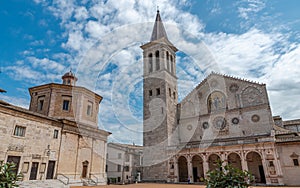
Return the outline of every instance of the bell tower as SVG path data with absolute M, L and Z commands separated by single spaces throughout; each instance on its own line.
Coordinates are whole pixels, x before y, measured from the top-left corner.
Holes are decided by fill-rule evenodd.
M 143 49 L 143 100 L 143 108 L 144 112 L 143 117 L 143 126 L 144 166 L 143 179 L 146 181 L 153 181 L 166 180 L 168 171 L 168 160 L 167 147 L 176 144 L 177 136 L 174 132 L 177 124 L 176 116 L 178 100 L 176 68 L 176 55 L 177 49 L 168 39 L 159 11 L 157 11 L 156 17 L 150 41 L 140 47 Z

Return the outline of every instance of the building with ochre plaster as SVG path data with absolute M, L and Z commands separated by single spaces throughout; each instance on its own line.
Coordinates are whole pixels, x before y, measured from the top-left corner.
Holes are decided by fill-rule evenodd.
M 23 174 L 23 181 L 28 183 L 28 187 L 38 187 L 44 185 L 31 185 L 30 180 L 38 180 L 42 181 L 55 179 L 65 185 L 72 184 L 82 185 L 83 184 L 106 184 L 107 179 L 105 170 L 106 162 L 107 138 L 111 133 L 98 129 L 98 119 L 99 105 L 102 99 L 101 96 L 83 87 L 75 85 L 77 79 L 71 71 L 62 76 L 63 84 L 52 83 L 29 88 L 31 98 L 29 110 L 22 108 L 0 101 L 0 138 L 1 142 L 0 149 L 0 161 L 9 162 L 14 162 L 17 166 L 16 171 Z

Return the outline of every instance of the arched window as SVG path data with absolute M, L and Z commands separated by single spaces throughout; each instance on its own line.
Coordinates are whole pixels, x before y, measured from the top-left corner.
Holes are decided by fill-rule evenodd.
M 153 56 L 151 52 L 148 57 L 149 61 L 149 72 L 150 74 L 153 70 L 153 63 L 152 56 Z
M 167 50 L 166 54 L 167 60 L 167 70 L 170 71 L 170 64 L 169 60 L 170 60 L 169 56 L 169 52 Z
M 174 73 L 174 69 L 173 62 L 173 56 L 170 56 L 171 62 L 171 73 L 175 74 Z
M 226 98 L 224 94 L 222 92 L 218 91 L 215 91 L 211 93 L 208 98 L 207 103 L 208 108 L 208 112 L 212 112 L 224 109 L 226 109 Z
M 156 51 L 155 55 L 156 59 L 156 70 L 159 70 L 160 68 L 159 55 L 159 51 Z

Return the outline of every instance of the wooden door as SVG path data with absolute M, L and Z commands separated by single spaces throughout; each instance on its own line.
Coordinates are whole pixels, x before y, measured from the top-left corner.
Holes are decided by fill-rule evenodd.
M 48 164 L 47 172 L 46 179 L 53 179 L 55 166 L 55 161 L 49 161 Z
M 82 178 L 87 178 L 88 166 L 89 162 L 88 161 L 84 161 L 83 164 L 82 174 Z
M 33 162 L 31 168 L 31 170 L 29 180 L 36 180 L 37 178 L 38 167 L 39 163 L 37 162 Z

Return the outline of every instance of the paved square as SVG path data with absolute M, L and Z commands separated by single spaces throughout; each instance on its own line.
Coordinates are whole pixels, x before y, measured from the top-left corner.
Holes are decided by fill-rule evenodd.
M 203 188 L 207 187 L 203 185 L 183 184 L 159 184 L 149 183 L 143 184 L 145 183 L 141 183 L 139 184 L 118 185 L 112 185 L 98 186 L 94 186 L 94 188 L 183 188 L 181 187 L 190 188 Z M 281 188 L 277 186 L 275 187 L 262 187 L 252 186 L 248 188 Z M 84 186 L 77 187 L 77 186 L 75 187 L 70 187 L 73 188 L 88 188 Z M 286 188 L 292 188 L 292 187 L 283 187 Z M 296 188 L 294 186 L 293 188 Z M 90 188 L 90 186 L 88 187 Z

